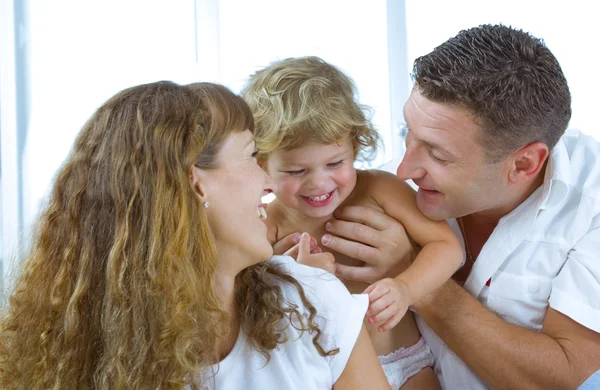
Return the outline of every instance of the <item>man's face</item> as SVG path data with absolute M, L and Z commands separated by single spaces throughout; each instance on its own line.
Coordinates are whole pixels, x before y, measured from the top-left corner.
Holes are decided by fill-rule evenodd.
M 481 130 L 467 110 L 457 107 L 428 100 L 414 89 L 404 108 L 404 117 L 409 129 L 406 140 L 407 151 L 397 171 L 398 176 L 405 180 L 412 179 L 419 188 L 417 196 L 417 205 L 421 212 L 431 219 L 438 220 L 457 217 L 481 211 L 491 211 L 502 206 L 502 201 L 508 190 L 508 184 L 505 173 L 506 162 L 491 164 L 486 162 L 484 150 L 478 140 Z

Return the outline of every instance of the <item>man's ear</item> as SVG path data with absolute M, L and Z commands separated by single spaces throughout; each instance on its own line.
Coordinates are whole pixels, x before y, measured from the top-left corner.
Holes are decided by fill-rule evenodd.
M 198 196 L 201 202 L 208 202 L 208 190 L 210 179 L 206 171 L 200 168 L 193 166 L 190 170 L 189 174 L 190 182 Z
M 513 158 L 513 163 L 509 173 L 509 180 L 514 184 L 527 182 L 536 178 L 538 174 L 542 169 L 549 155 L 548 146 L 541 142 L 535 142 L 523 147 L 514 153 Z

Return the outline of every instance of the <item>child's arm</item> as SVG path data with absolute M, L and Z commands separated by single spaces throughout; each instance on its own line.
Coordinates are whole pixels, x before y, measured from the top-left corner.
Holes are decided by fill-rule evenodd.
M 456 236 L 445 221 L 433 221 L 424 216 L 418 209 L 416 203 L 416 193 L 409 185 L 394 175 L 380 171 L 374 171 L 369 178 L 368 189 L 369 195 L 384 209 L 385 213 L 401 222 L 404 226 L 408 234 L 422 249 L 413 262 L 408 268 L 394 279 L 384 279 L 375 283 L 364 291 L 369 294 L 371 305 L 366 315 L 371 315 L 368 322 L 375 323 L 385 321 L 379 331 L 385 331 L 395 326 L 405 314 L 409 306 L 439 287 L 451 277 L 458 269 L 463 259 L 463 251 Z

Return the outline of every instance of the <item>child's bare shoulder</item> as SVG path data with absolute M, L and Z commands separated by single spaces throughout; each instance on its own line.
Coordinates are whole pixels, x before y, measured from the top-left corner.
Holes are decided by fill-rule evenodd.
M 362 182 L 371 184 L 384 181 L 393 180 L 398 181 L 402 181 L 398 176 L 391 173 L 383 170 L 373 169 L 367 170 L 357 170 L 357 183 Z
M 357 170 L 357 179 L 356 184 L 351 196 L 344 202 L 343 206 L 367 206 L 377 208 L 375 209 L 383 210 L 381 202 L 382 196 L 381 192 L 390 185 L 387 182 L 399 180 L 396 176 L 384 171 L 376 170 Z
M 397 176 L 386 171 L 373 169 L 371 170 L 364 170 L 358 171 L 356 188 L 356 192 L 362 196 L 371 198 L 378 203 L 380 203 L 386 199 L 400 196 L 399 192 L 405 194 L 415 192 L 408 184 Z

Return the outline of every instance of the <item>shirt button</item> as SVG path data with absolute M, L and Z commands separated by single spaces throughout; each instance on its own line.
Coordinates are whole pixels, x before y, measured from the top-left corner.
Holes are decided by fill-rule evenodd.
M 529 284 L 528 289 L 529 293 L 533 294 L 539 291 L 540 287 L 539 282 L 535 281 Z

